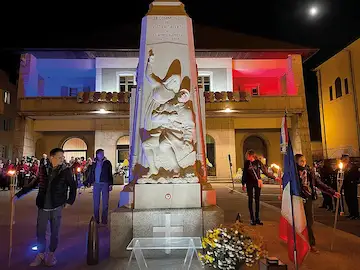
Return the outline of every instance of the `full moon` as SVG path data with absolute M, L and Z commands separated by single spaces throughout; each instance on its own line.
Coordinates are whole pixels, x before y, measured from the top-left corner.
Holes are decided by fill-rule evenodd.
M 309 14 L 312 16 L 316 16 L 318 13 L 318 8 L 315 6 L 311 7 L 309 10 Z

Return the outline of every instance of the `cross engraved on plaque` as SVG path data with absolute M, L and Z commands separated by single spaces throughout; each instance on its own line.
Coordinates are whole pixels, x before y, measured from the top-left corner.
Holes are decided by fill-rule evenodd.
M 170 213 L 166 213 L 165 216 L 165 226 L 163 227 L 153 227 L 153 236 L 156 237 L 163 236 L 166 238 L 175 237 L 173 236 L 181 237 L 183 234 L 183 226 L 176 226 L 172 227 L 171 224 L 171 215 Z M 170 254 L 171 252 L 171 250 L 170 249 L 166 249 L 165 252 L 166 254 Z

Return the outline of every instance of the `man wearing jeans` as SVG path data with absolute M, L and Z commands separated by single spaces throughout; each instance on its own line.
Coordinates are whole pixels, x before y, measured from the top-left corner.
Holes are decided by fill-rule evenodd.
M 99 211 L 100 205 L 100 197 L 102 197 L 102 206 L 101 223 L 106 226 L 108 222 L 108 211 L 109 197 L 109 193 L 112 189 L 113 182 L 112 165 L 110 161 L 105 158 L 103 149 L 98 149 L 96 152 L 96 157 L 93 164 L 88 178 L 86 182 L 87 185 L 93 184 L 93 201 L 94 215 L 95 219 L 98 224 L 100 223 Z
M 13 200 L 15 201 L 32 190 L 35 187 L 39 184 L 39 190 L 36 200 L 36 204 L 38 208 L 37 225 L 36 235 L 37 234 L 38 253 L 35 259 L 29 266 L 38 266 L 44 263 L 46 266 L 53 266 L 57 263 L 54 253 L 57 248 L 63 208 L 74 203 L 76 196 L 76 185 L 72 177 L 71 170 L 64 163 L 64 151 L 58 147 L 50 151 L 50 162 L 46 164 L 44 162 L 40 167 L 38 177 L 28 186 L 23 187 L 14 197 Z M 45 256 L 46 246 L 46 232 L 48 222 L 50 222 L 51 236 L 50 238 L 49 253 Z

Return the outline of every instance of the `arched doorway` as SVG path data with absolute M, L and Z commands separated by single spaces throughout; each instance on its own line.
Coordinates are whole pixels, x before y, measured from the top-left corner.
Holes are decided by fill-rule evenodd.
M 211 166 L 207 166 L 208 170 L 208 176 L 216 176 L 216 172 L 215 153 L 215 141 L 213 137 L 207 134 L 206 137 L 206 148 L 207 158 Z
M 129 140 L 130 140 L 129 136 L 123 136 L 118 139 L 116 149 L 116 165 L 121 163 L 124 162 L 125 159 L 129 160 Z
M 265 158 L 267 161 L 267 147 L 265 141 L 260 137 L 255 135 L 251 135 L 245 139 L 243 146 L 243 154 L 245 157 L 246 152 L 251 149 L 254 150 L 259 158 Z
M 64 151 L 64 153 L 66 161 L 68 161 L 72 158 L 70 157 L 79 158 L 84 157 L 86 160 L 87 156 L 87 145 L 84 140 L 83 140 L 79 138 L 73 137 L 74 138 L 70 138 L 65 141 L 62 148 Z

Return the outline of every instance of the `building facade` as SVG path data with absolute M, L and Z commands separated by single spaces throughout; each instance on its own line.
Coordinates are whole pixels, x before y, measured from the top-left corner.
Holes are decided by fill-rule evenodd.
M 230 155 L 236 169 L 243 166 L 245 152 L 249 149 L 255 149 L 269 164 L 274 163 L 281 164 L 280 143 L 281 117 L 287 112 L 295 152 L 303 152 L 311 161 L 311 151 L 302 64 L 314 51 L 289 44 L 217 30 L 195 26 L 196 53 L 198 72 L 198 87 L 205 90 L 205 102 L 207 157 L 214 167 L 209 169 L 209 175 L 222 179 L 229 179 L 230 175 L 229 170 L 228 155 Z M 136 73 L 138 62 L 137 40 L 131 50 L 127 44 L 126 49 L 110 50 L 30 50 L 22 53 L 18 88 L 19 104 L 19 116 L 16 122 L 16 147 L 14 151 L 16 156 L 31 155 L 40 156 L 54 147 L 63 147 L 67 158 L 74 156 L 93 157 L 95 149 L 104 148 L 107 158 L 115 165 L 128 157 L 130 101 L 131 90 L 136 86 Z M 219 41 L 211 49 L 207 43 L 201 44 L 203 37 L 211 35 L 219 37 Z M 235 44 L 241 44 L 237 50 Z
M 318 81 L 320 114 L 322 135 L 323 152 L 324 158 L 339 158 L 343 154 L 348 154 L 354 157 L 359 157 L 360 137 L 360 127 L 359 120 L 360 116 L 359 112 L 360 98 L 359 92 L 360 88 L 360 38 L 316 68 Z
M 1 70 L 0 71 L 0 159 L 12 159 L 13 147 L 13 141 L 14 133 L 15 121 L 17 114 L 17 91 L 16 86 L 9 81 L 9 77 L 7 73 Z

